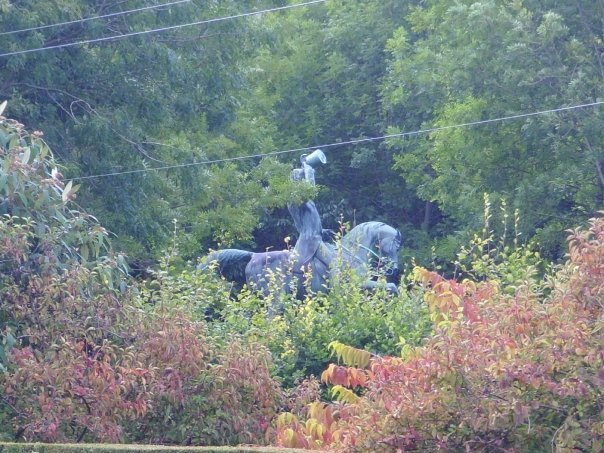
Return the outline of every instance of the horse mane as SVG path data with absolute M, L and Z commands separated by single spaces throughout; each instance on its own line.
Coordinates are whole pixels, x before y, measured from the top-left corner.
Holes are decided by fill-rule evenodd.
M 370 221 L 359 224 L 350 230 L 351 231 L 342 237 L 341 242 L 345 247 L 352 247 L 357 246 L 360 244 L 367 246 L 373 243 L 380 230 L 384 227 L 394 228 L 384 222 L 374 221 Z

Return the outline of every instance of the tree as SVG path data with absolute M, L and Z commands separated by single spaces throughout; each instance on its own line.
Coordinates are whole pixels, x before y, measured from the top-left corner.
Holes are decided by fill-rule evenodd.
M 330 0 L 324 7 L 292 10 L 286 14 L 266 18 L 267 33 L 272 37 L 247 64 L 251 67 L 249 83 L 253 90 L 244 109 L 247 116 L 251 113 L 258 124 L 271 126 L 272 141 L 278 149 L 285 149 L 339 142 L 382 135 L 384 119 L 382 114 L 379 80 L 385 75 L 386 61 L 385 43 L 394 31 L 404 20 L 410 4 L 398 2 L 364 2 L 357 4 Z M 353 223 L 369 220 L 382 220 L 405 229 L 404 234 L 422 223 L 421 202 L 392 168 L 392 152 L 375 140 L 363 144 L 330 147 L 325 149 L 329 162 L 317 176 L 322 187 L 317 201 L 324 224 L 334 228 L 342 218 Z M 255 235 L 259 242 L 268 245 L 283 233 L 275 235 L 276 223 L 266 216 Z M 269 213 L 278 218 L 279 231 L 292 231 L 287 213 L 278 211 Z M 288 157 L 287 163 L 296 165 L 298 155 Z
M 601 37 L 596 26 L 602 6 L 595 2 L 576 1 L 562 6 L 554 2 L 451 2 L 432 1 L 410 13 L 405 27 L 398 30 L 388 44 L 391 60 L 383 88 L 386 112 L 391 118 L 402 117 L 403 123 L 391 121 L 390 133 L 408 129 L 438 127 L 592 102 L 601 99 L 603 82 Z M 562 230 L 595 213 L 602 206 L 604 186 L 601 177 L 600 145 L 603 141 L 601 128 L 595 126 L 601 119 L 601 107 L 531 117 L 488 125 L 441 130 L 417 139 L 390 141 L 391 146 L 399 151 L 395 165 L 424 200 L 437 203 L 452 224 L 461 229 L 476 228 L 481 218 L 483 193 L 488 193 L 493 200 L 506 199 L 509 205 L 521 210 L 522 232 L 529 237 L 535 234 L 547 256 L 559 258 Z
M 5 57 L 0 60 L 0 67 L 4 75 L 0 88 L 0 97 L 11 99 L 11 114 L 23 122 L 37 125 L 47 131 L 47 141 L 59 150 L 58 159 L 64 163 L 66 176 L 77 177 L 228 158 L 271 148 L 260 145 L 248 149 L 249 138 L 231 126 L 239 101 L 235 95 L 245 84 L 242 61 L 262 36 L 253 20 L 241 20 L 174 29 L 168 32 L 142 35 L 103 43 L 95 43 Z M 111 231 L 118 234 L 117 245 L 137 258 L 152 255 L 165 246 L 170 236 L 174 217 L 190 231 L 191 225 L 203 223 L 199 216 L 220 220 L 225 234 L 233 240 L 248 240 L 261 210 L 253 200 L 262 185 L 246 176 L 250 164 L 229 166 L 230 179 L 248 179 L 253 188 L 242 192 L 238 200 L 221 200 L 205 189 L 220 185 L 221 174 L 204 165 L 159 172 L 151 171 L 81 180 L 80 197 Z M 257 1 L 244 5 L 237 2 L 179 4 L 132 14 L 38 30 L 22 34 L 0 36 L 2 48 L 11 51 L 71 43 L 75 41 L 185 24 L 198 20 L 224 16 L 265 6 L 268 2 Z M 4 3 L 0 29 L 11 30 L 118 12 L 127 8 L 123 2 L 65 0 L 59 3 L 48 1 L 27 1 L 20 4 Z M 201 226 L 195 230 L 196 251 L 213 240 L 213 230 Z M 128 8 L 142 7 L 143 2 L 128 2 Z M 233 214 L 236 206 L 242 217 Z
M 183 279 L 169 279 L 161 272 L 156 282 L 158 289 L 153 296 L 127 279 L 124 257 L 113 252 L 105 230 L 94 218 L 75 206 L 74 200 L 77 187 L 70 182 L 65 184 L 52 155 L 40 132 L 28 133 L 20 123 L 0 117 L 0 208 L 4 211 L 0 219 L 0 439 L 58 442 L 152 440 L 200 444 L 264 442 L 264 432 L 281 398 L 280 386 L 270 375 L 270 354 L 256 343 L 231 336 L 227 345 L 206 336 L 205 322 L 192 319 L 191 310 L 205 292 L 217 293 L 216 289 L 203 284 L 191 288 Z

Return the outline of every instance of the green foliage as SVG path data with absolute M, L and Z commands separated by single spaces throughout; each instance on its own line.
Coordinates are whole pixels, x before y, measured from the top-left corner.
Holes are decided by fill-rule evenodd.
M 357 366 L 365 369 L 368 366 L 371 356 L 367 351 L 354 348 L 336 341 L 332 341 L 327 347 L 337 356 L 338 360 L 342 360 L 347 366 Z
M 262 126 L 253 114 L 234 116 L 248 89 L 245 79 L 246 67 L 242 62 L 266 35 L 254 20 L 240 20 L 176 29 L 168 33 L 144 35 L 97 45 L 86 45 L 3 58 L 0 62 L 3 80 L 0 86 L 0 99 L 9 99 L 10 114 L 26 124 L 35 124 L 47 132 L 47 140 L 65 166 L 64 173 L 70 177 L 110 173 L 236 157 L 245 154 L 261 154 L 273 149 L 270 130 L 273 125 Z M 160 172 L 136 173 L 82 181 L 79 194 L 83 203 L 112 231 L 118 234 L 115 244 L 137 258 L 156 257 L 169 241 L 172 218 L 194 231 L 186 254 L 197 252 L 201 243 L 207 246 L 217 242 L 249 241 L 264 206 L 257 203 L 271 198 L 272 191 L 258 197 L 263 185 L 249 176 L 250 164 L 243 162 L 223 169 L 202 165 Z M 14 35 L 0 35 L 0 46 L 7 52 L 177 25 L 194 21 L 240 13 L 272 3 L 259 0 L 254 2 L 184 3 L 137 13 Z M 18 6 L 9 2 L 0 18 L 0 30 L 4 31 L 72 20 L 146 6 L 142 0 L 110 4 L 94 0 L 35 1 L 27 0 Z M 232 183 L 239 180 L 246 181 L 237 197 L 221 199 L 225 181 L 230 181 L 226 193 L 233 194 Z
M 37 241 L 38 253 L 33 256 L 38 258 L 47 247 L 57 247 L 52 251 L 62 262 L 73 260 L 93 261 L 108 250 L 107 233 L 103 228 L 96 224 L 94 217 L 70 208 L 67 204 L 76 198 L 76 193 L 79 187 L 70 181 L 65 185 L 62 175 L 57 168 L 50 150 L 43 140 L 41 132 L 27 133 L 22 125 L 14 121 L 0 118 L 0 163 L 1 167 L 0 180 L 0 213 L 5 215 L 9 222 L 15 223 L 18 218 L 29 219 L 29 226 Z M 52 237 L 60 235 L 61 239 L 52 244 Z
M 596 23 L 601 13 L 601 5 L 581 1 L 562 5 L 557 2 L 504 1 L 463 2 L 433 1 L 416 7 L 386 45 L 390 55 L 389 70 L 383 85 L 384 109 L 393 120 L 389 121 L 390 133 L 419 128 L 442 127 L 520 113 L 594 101 L 602 98 L 602 49 L 593 46 L 601 40 Z M 395 166 L 422 199 L 436 203 L 449 219 L 448 235 L 453 228 L 471 232 L 479 227 L 483 193 L 488 193 L 493 201 L 505 197 L 512 208 L 520 210 L 522 221 L 520 228 L 527 239 L 536 234 L 543 255 L 552 258 L 562 257 L 563 237 L 560 232 L 593 214 L 599 209 L 604 191 L 601 157 L 592 143 L 602 143 L 601 129 L 596 124 L 601 116 L 601 108 L 524 118 L 495 124 L 460 128 L 447 128 L 431 133 L 428 139 L 390 140 L 390 145 L 399 152 L 395 158 Z
M 372 356 L 366 370 L 330 364 L 321 379 L 334 385 L 334 392 L 348 403 L 322 407 L 306 414 L 307 422 L 303 423 L 297 418 L 276 423 L 276 441 L 282 445 L 326 447 L 352 451 L 372 451 L 384 448 L 406 450 L 439 450 L 455 451 L 493 448 L 539 452 L 545 449 L 599 451 L 604 447 L 603 379 L 604 375 L 602 304 L 604 261 L 604 220 L 592 219 L 589 229 L 572 231 L 569 240 L 569 262 L 548 277 L 549 295 L 545 296 L 534 286 L 522 286 L 511 294 L 499 291 L 497 283 L 447 280 L 433 272 L 415 269 L 416 280 L 426 289 L 425 298 L 435 325 L 434 335 L 421 346 L 409 349 L 402 358 Z M 355 364 L 362 353 L 336 345 L 342 352 L 349 350 Z M 321 425 L 319 440 L 310 430 L 313 425 Z M 350 390 L 359 386 L 364 390 L 353 399 Z M 339 415 L 326 422 L 326 414 L 335 414 L 336 408 Z
M 283 294 L 277 278 L 270 297 L 264 298 L 246 288 L 235 298 L 226 302 L 221 313 L 222 322 L 214 322 L 208 327 L 220 336 L 228 332 L 237 332 L 267 345 L 275 361 L 277 373 L 287 386 L 291 386 L 295 380 L 311 374 L 318 375 L 330 359 L 328 345 L 335 341 L 381 354 L 398 353 L 404 344 L 418 345 L 431 331 L 427 309 L 421 301 L 421 291 L 407 292 L 403 291 L 400 296 L 394 296 L 379 288 L 371 293 L 362 289 L 359 277 L 352 274 L 342 274 L 339 278 L 332 280 L 329 293 L 309 294 L 304 300 L 298 301 L 291 295 Z
M 454 273 L 456 277 L 458 272 L 463 276 L 467 276 L 476 281 L 484 280 L 499 282 L 502 288 L 508 293 L 513 294 L 522 286 L 532 287 L 534 291 L 542 282 L 541 278 L 546 269 L 547 265 L 541 257 L 539 252 L 534 251 L 536 248 L 534 239 L 528 244 L 519 243 L 520 235 L 518 228 L 520 221 L 518 210 L 514 212 L 513 225 L 510 221 L 505 199 L 501 200 L 499 216 L 500 225 L 494 225 L 494 217 L 489 197 L 484 193 L 484 221 L 481 234 L 474 234 L 467 247 L 463 245 L 457 254 Z M 497 240 L 495 231 L 499 232 L 500 236 Z M 513 231 L 508 231 L 513 227 Z
M 248 243 L 253 240 L 252 232 L 256 229 L 260 220 L 260 214 L 264 211 L 284 206 L 289 202 L 301 202 L 313 198 L 317 192 L 316 187 L 305 184 L 294 184 L 289 178 L 290 167 L 270 159 L 263 159 L 259 164 L 248 172 L 238 174 L 235 165 L 227 164 L 221 167 L 212 167 L 212 177 L 204 188 L 206 193 L 200 195 L 200 200 L 187 208 L 189 219 L 184 227 L 192 232 L 185 234 L 183 241 L 185 257 L 200 253 L 198 244 L 212 234 L 218 248 L 231 246 L 238 243 Z
M 176 218 L 185 231 L 181 253 L 188 259 L 213 246 L 244 246 L 263 250 L 293 232 L 290 218 L 282 212 L 287 201 L 317 195 L 310 190 L 293 191 L 286 177 L 299 156 L 284 155 L 273 161 L 259 157 L 270 152 L 495 118 L 602 99 L 602 52 L 598 2 L 516 1 L 367 1 L 356 3 L 333 1 L 262 16 L 261 20 L 233 20 L 104 43 L 2 58 L 0 96 L 10 100 L 11 113 L 21 121 L 42 126 L 69 176 L 112 173 L 136 169 L 214 161 L 215 165 L 187 166 L 164 171 L 128 174 L 80 181 L 79 199 L 117 235 L 116 244 L 134 258 L 157 259 L 170 240 L 172 219 Z M 408 253 L 428 265 L 430 244 L 441 263 L 454 260 L 454 253 L 479 226 L 483 192 L 495 202 L 505 198 L 512 209 L 520 209 L 523 238 L 535 238 L 542 256 L 555 260 L 563 257 L 563 230 L 591 217 L 604 200 L 604 159 L 602 155 L 601 106 L 463 128 L 447 128 L 425 135 L 333 147 L 317 180 L 326 187 L 316 197 L 326 226 L 334 225 L 341 216 L 352 221 L 383 220 L 406 231 Z M 228 2 L 187 3 L 141 13 L 15 35 L 0 35 L 2 49 L 16 50 L 178 24 L 274 6 L 274 1 Z M 127 6 L 94 0 L 26 1 L 19 7 L 4 1 L 0 29 L 6 30 L 119 11 Z M 256 154 L 258 158 L 225 163 L 221 160 Z M 141 6 L 142 0 L 132 0 L 127 8 Z

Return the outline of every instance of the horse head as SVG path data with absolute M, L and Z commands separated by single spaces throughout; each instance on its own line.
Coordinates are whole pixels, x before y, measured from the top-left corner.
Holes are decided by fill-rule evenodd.
M 356 266 L 362 264 L 376 270 L 386 276 L 387 280 L 391 282 L 395 282 L 399 274 L 398 253 L 401 246 L 402 236 L 398 230 L 382 222 L 366 222 L 358 225 L 342 238 L 342 246 L 351 255 L 353 255 L 353 265 Z
M 402 238 L 400 231 L 386 224 L 382 224 L 380 227 L 376 227 L 376 236 L 374 246 L 377 261 L 375 264 L 378 270 L 384 273 L 388 281 L 396 281 L 400 272 L 398 258 L 398 252 L 401 246 Z

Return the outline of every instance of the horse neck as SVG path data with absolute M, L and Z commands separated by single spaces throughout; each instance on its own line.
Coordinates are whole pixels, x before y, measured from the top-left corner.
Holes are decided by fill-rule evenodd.
M 352 246 L 357 244 L 361 244 L 366 247 L 374 246 L 372 245 L 379 241 L 379 230 L 388 225 L 381 222 L 372 221 L 362 223 L 353 228 L 350 232 L 343 236 L 342 241 L 343 244 Z

